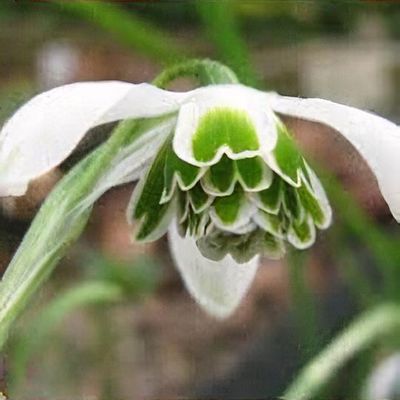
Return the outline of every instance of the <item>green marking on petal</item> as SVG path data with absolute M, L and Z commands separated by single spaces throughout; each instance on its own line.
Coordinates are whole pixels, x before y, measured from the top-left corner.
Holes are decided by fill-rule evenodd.
M 200 184 L 196 184 L 188 193 L 193 210 L 195 213 L 199 213 L 205 210 L 205 208 L 209 207 L 213 201 L 213 197 L 207 194 L 202 188 Z
M 285 183 L 284 196 L 283 198 L 284 202 L 284 208 L 287 214 L 295 220 L 298 221 L 303 221 L 305 216 L 305 212 L 302 203 L 301 203 L 297 189 Z
M 232 235 L 229 247 L 229 252 L 236 262 L 240 263 L 244 263 L 250 261 L 254 257 L 261 252 L 262 248 L 262 233 L 258 229 L 243 235 Z
M 178 191 L 177 195 L 178 211 L 178 222 L 181 223 L 186 220 L 189 210 L 189 201 L 188 196 L 186 192 Z
M 204 184 L 206 189 L 208 188 L 211 192 L 215 192 L 215 195 L 223 195 L 230 192 L 233 187 L 236 176 L 234 161 L 230 159 L 224 155 L 217 164 L 211 166 L 207 172 L 205 178 Z
M 250 260 L 262 250 L 262 242 L 260 239 L 262 236 L 259 230 L 255 230 L 246 234 L 241 235 L 225 232 L 216 228 L 211 233 L 204 237 L 200 238 L 197 242 L 197 246 L 204 257 L 211 259 L 215 261 L 219 261 L 229 254 L 239 263 L 243 263 Z
M 163 171 L 168 149 L 167 141 L 161 148 L 152 163 L 143 182 L 140 182 L 135 190 L 133 197 L 133 218 L 140 220 L 139 227 L 136 233 L 136 239 L 141 241 L 150 240 L 155 240 L 165 232 L 166 226 L 163 232 L 157 232 L 157 237 L 153 237 L 152 233 L 155 233 L 160 226 L 166 223 L 165 218 L 169 218 L 169 212 L 172 206 L 171 202 L 160 205 L 164 187 L 164 178 Z
M 231 195 L 223 197 L 219 197 L 214 200 L 213 206 L 217 215 L 223 224 L 232 225 L 237 219 L 239 217 L 241 208 L 245 199 L 244 192 L 240 189 L 236 189 Z
M 208 213 L 205 212 L 197 214 L 189 210 L 188 217 L 184 224 L 182 224 L 186 227 L 186 231 L 192 236 L 197 237 L 201 237 L 204 235 L 210 219 Z
M 263 159 L 259 157 L 255 157 L 251 158 L 240 159 L 235 161 L 237 170 L 240 177 L 245 185 L 244 189 L 249 188 L 255 188 L 262 182 L 264 174 L 264 168 L 265 168 Z
M 270 213 L 277 214 L 280 208 L 281 203 L 283 196 L 283 182 L 279 176 L 275 175 L 274 174 L 271 186 L 268 189 L 261 191 L 257 194 L 260 201 L 259 207 L 265 211 Z
M 174 186 L 174 180 L 176 175 L 178 175 L 183 186 L 181 189 L 184 190 L 194 185 L 196 181 L 200 178 L 201 172 L 200 168 L 194 166 L 190 164 L 185 162 L 178 157 L 173 150 L 172 145 L 172 137 L 169 141 L 168 148 L 165 159 L 164 172 L 164 183 L 165 191 L 163 197 L 168 200 L 173 194 Z
M 285 247 L 283 241 L 279 238 L 275 236 L 268 232 L 265 232 L 263 236 L 263 240 L 262 242 L 263 246 L 263 250 L 266 256 L 272 259 L 279 259 L 284 255 L 285 251 Z
M 280 215 L 276 215 L 259 210 L 257 214 L 253 217 L 255 221 L 263 230 L 272 234 L 273 235 L 281 237 L 283 236 L 282 220 Z
M 193 154 L 196 160 L 203 162 L 211 161 L 216 155 L 219 149 L 223 146 L 229 147 L 232 152 L 236 154 L 246 151 L 255 151 L 259 149 L 259 143 L 256 130 L 249 116 L 245 111 L 229 108 L 218 107 L 211 110 L 200 118 L 197 130 L 193 135 L 192 142 Z
M 299 249 L 303 249 L 308 247 L 314 243 L 315 237 L 315 227 L 309 215 L 304 221 L 300 223 L 295 221 L 293 221 L 289 229 L 288 234 L 288 239 L 291 244 L 295 247 Z
M 323 208 L 320 204 L 317 198 L 307 185 L 303 182 L 302 186 L 297 189 L 302 204 L 312 217 L 314 221 L 317 226 L 324 226 L 326 220 L 326 216 L 324 212 Z
M 287 128 L 283 123 L 279 122 L 277 124 L 277 130 L 278 134 L 276 147 L 273 151 L 276 163 L 279 168 L 283 178 L 289 177 L 292 182 L 298 183 L 299 179 L 299 171 L 303 165 L 303 158 L 298 150 L 294 140 L 291 134 Z

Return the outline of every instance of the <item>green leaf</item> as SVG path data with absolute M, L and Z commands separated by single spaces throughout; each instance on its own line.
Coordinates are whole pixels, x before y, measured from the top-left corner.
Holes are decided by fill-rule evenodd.
M 199 161 L 204 162 L 211 161 L 216 155 L 219 149 L 223 146 L 228 147 L 233 153 L 238 154 L 244 151 L 255 151 L 259 149 L 259 143 L 256 130 L 249 116 L 244 111 L 223 107 L 219 107 L 211 110 L 200 119 L 197 130 L 193 136 L 192 142 L 194 158 Z

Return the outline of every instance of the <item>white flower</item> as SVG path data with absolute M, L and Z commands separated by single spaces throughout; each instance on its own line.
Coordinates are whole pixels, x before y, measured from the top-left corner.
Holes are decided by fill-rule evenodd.
M 316 228 L 326 229 L 331 221 L 331 210 L 320 181 L 297 150 L 290 133 L 279 118 L 277 113 L 323 123 L 337 130 L 359 151 L 375 175 L 383 195 L 396 219 L 400 220 L 400 131 L 398 126 L 378 116 L 350 107 L 319 99 L 304 99 L 285 97 L 252 89 L 238 84 L 208 86 L 184 93 L 169 92 L 147 84 L 111 82 L 78 83 L 57 88 L 37 96 L 21 108 L 4 126 L 0 134 L 0 196 L 23 195 L 30 181 L 55 167 L 67 158 L 91 128 L 109 122 L 126 119 L 148 119 L 136 141 L 121 150 L 119 155 L 93 192 L 91 202 L 110 187 L 141 178 L 135 190 L 128 211 L 129 218 L 137 220 L 136 238 L 143 241 L 156 240 L 168 231 L 171 250 L 176 264 L 190 293 L 210 313 L 218 317 L 229 316 L 242 299 L 256 272 L 260 253 L 276 259 L 284 253 L 286 241 L 300 250 L 309 247 L 315 240 Z

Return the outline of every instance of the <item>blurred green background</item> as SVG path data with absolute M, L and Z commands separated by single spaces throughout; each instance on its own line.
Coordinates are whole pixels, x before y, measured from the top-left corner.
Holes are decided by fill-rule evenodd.
M 13 331 L 2 364 L 2 388 L 12 399 L 61 398 L 109 399 L 130 398 L 274 398 L 280 396 L 301 367 L 359 312 L 387 300 L 400 300 L 399 238 L 400 230 L 392 218 L 368 169 L 343 140 L 319 130 L 294 129 L 301 148 L 322 172 L 335 212 L 334 227 L 320 235 L 312 251 L 291 254 L 280 262 L 265 260 L 247 297 L 236 314 L 223 323 L 206 316 L 188 296 L 170 260 L 165 242 L 144 246 L 130 243 L 130 231 L 125 221 L 125 208 L 134 185 L 113 189 L 99 201 L 84 236 L 60 266 Z M 289 95 L 327 98 L 380 113 L 393 120 L 400 121 L 400 6 L 392 2 L 334 1 L 177 1 L 105 3 L 96 1 L 2 1 L 0 8 L 0 121 L 4 121 L 16 108 L 37 92 L 73 81 L 115 79 L 137 82 L 150 81 L 167 65 L 192 56 L 215 58 L 231 66 L 245 84 Z M 19 199 L 0 199 L 0 266 L 4 270 L 42 200 L 63 172 L 62 168 L 51 172 L 34 184 L 27 195 Z M 380 360 L 397 351 L 400 343 L 395 334 L 350 361 L 321 394 L 322 398 L 362 398 L 366 380 Z M 190 88 L 188 81 L 177 82 L 175 89 Z

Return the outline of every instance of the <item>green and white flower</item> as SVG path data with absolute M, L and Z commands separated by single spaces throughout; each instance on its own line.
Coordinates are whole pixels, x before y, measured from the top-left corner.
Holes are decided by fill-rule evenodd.
M 91 201 L 113 186 L 139 179 L 128 209 L 128 219 L 135 222 L 135 238 L 141 241 L 154 241 L 168 232 L 171 250 L 176 264 L 190 293 L 210 313 L 218 317 L 226 317 L 232 313 L 246 292 L 256 272 L 260 255 L 275 258 L 282 257 L 288 244 L 302 250 L 314 244 L 317 229 L 325 229 L 331 224 L 332 212 L 321 183 L 297 149 L 291 134 L 278 115 L 293 116 L 325 124 L 337 130 L 358 150 L 375 175 L 383 195 L 396 219 L 400 220 L 400 131 L 398 126 L 378 116 L 350 107 L 319 99 L 305 99 L 285 97 L 236 84 L 211 85 L 183 93 L 161 90 L 151 85 L 109 81 L 71 84 L 51 90 L 35 97 L 20 109 L 4 126 L 0 134 L 0 196 L 15 196 L 24 194 L 30 181 L 55 167 L 70 155 L 91 128 L 109 122 L 136 118 L 140 127 L 138 139 L 120 150 L 117 158 L 93 191 Z

